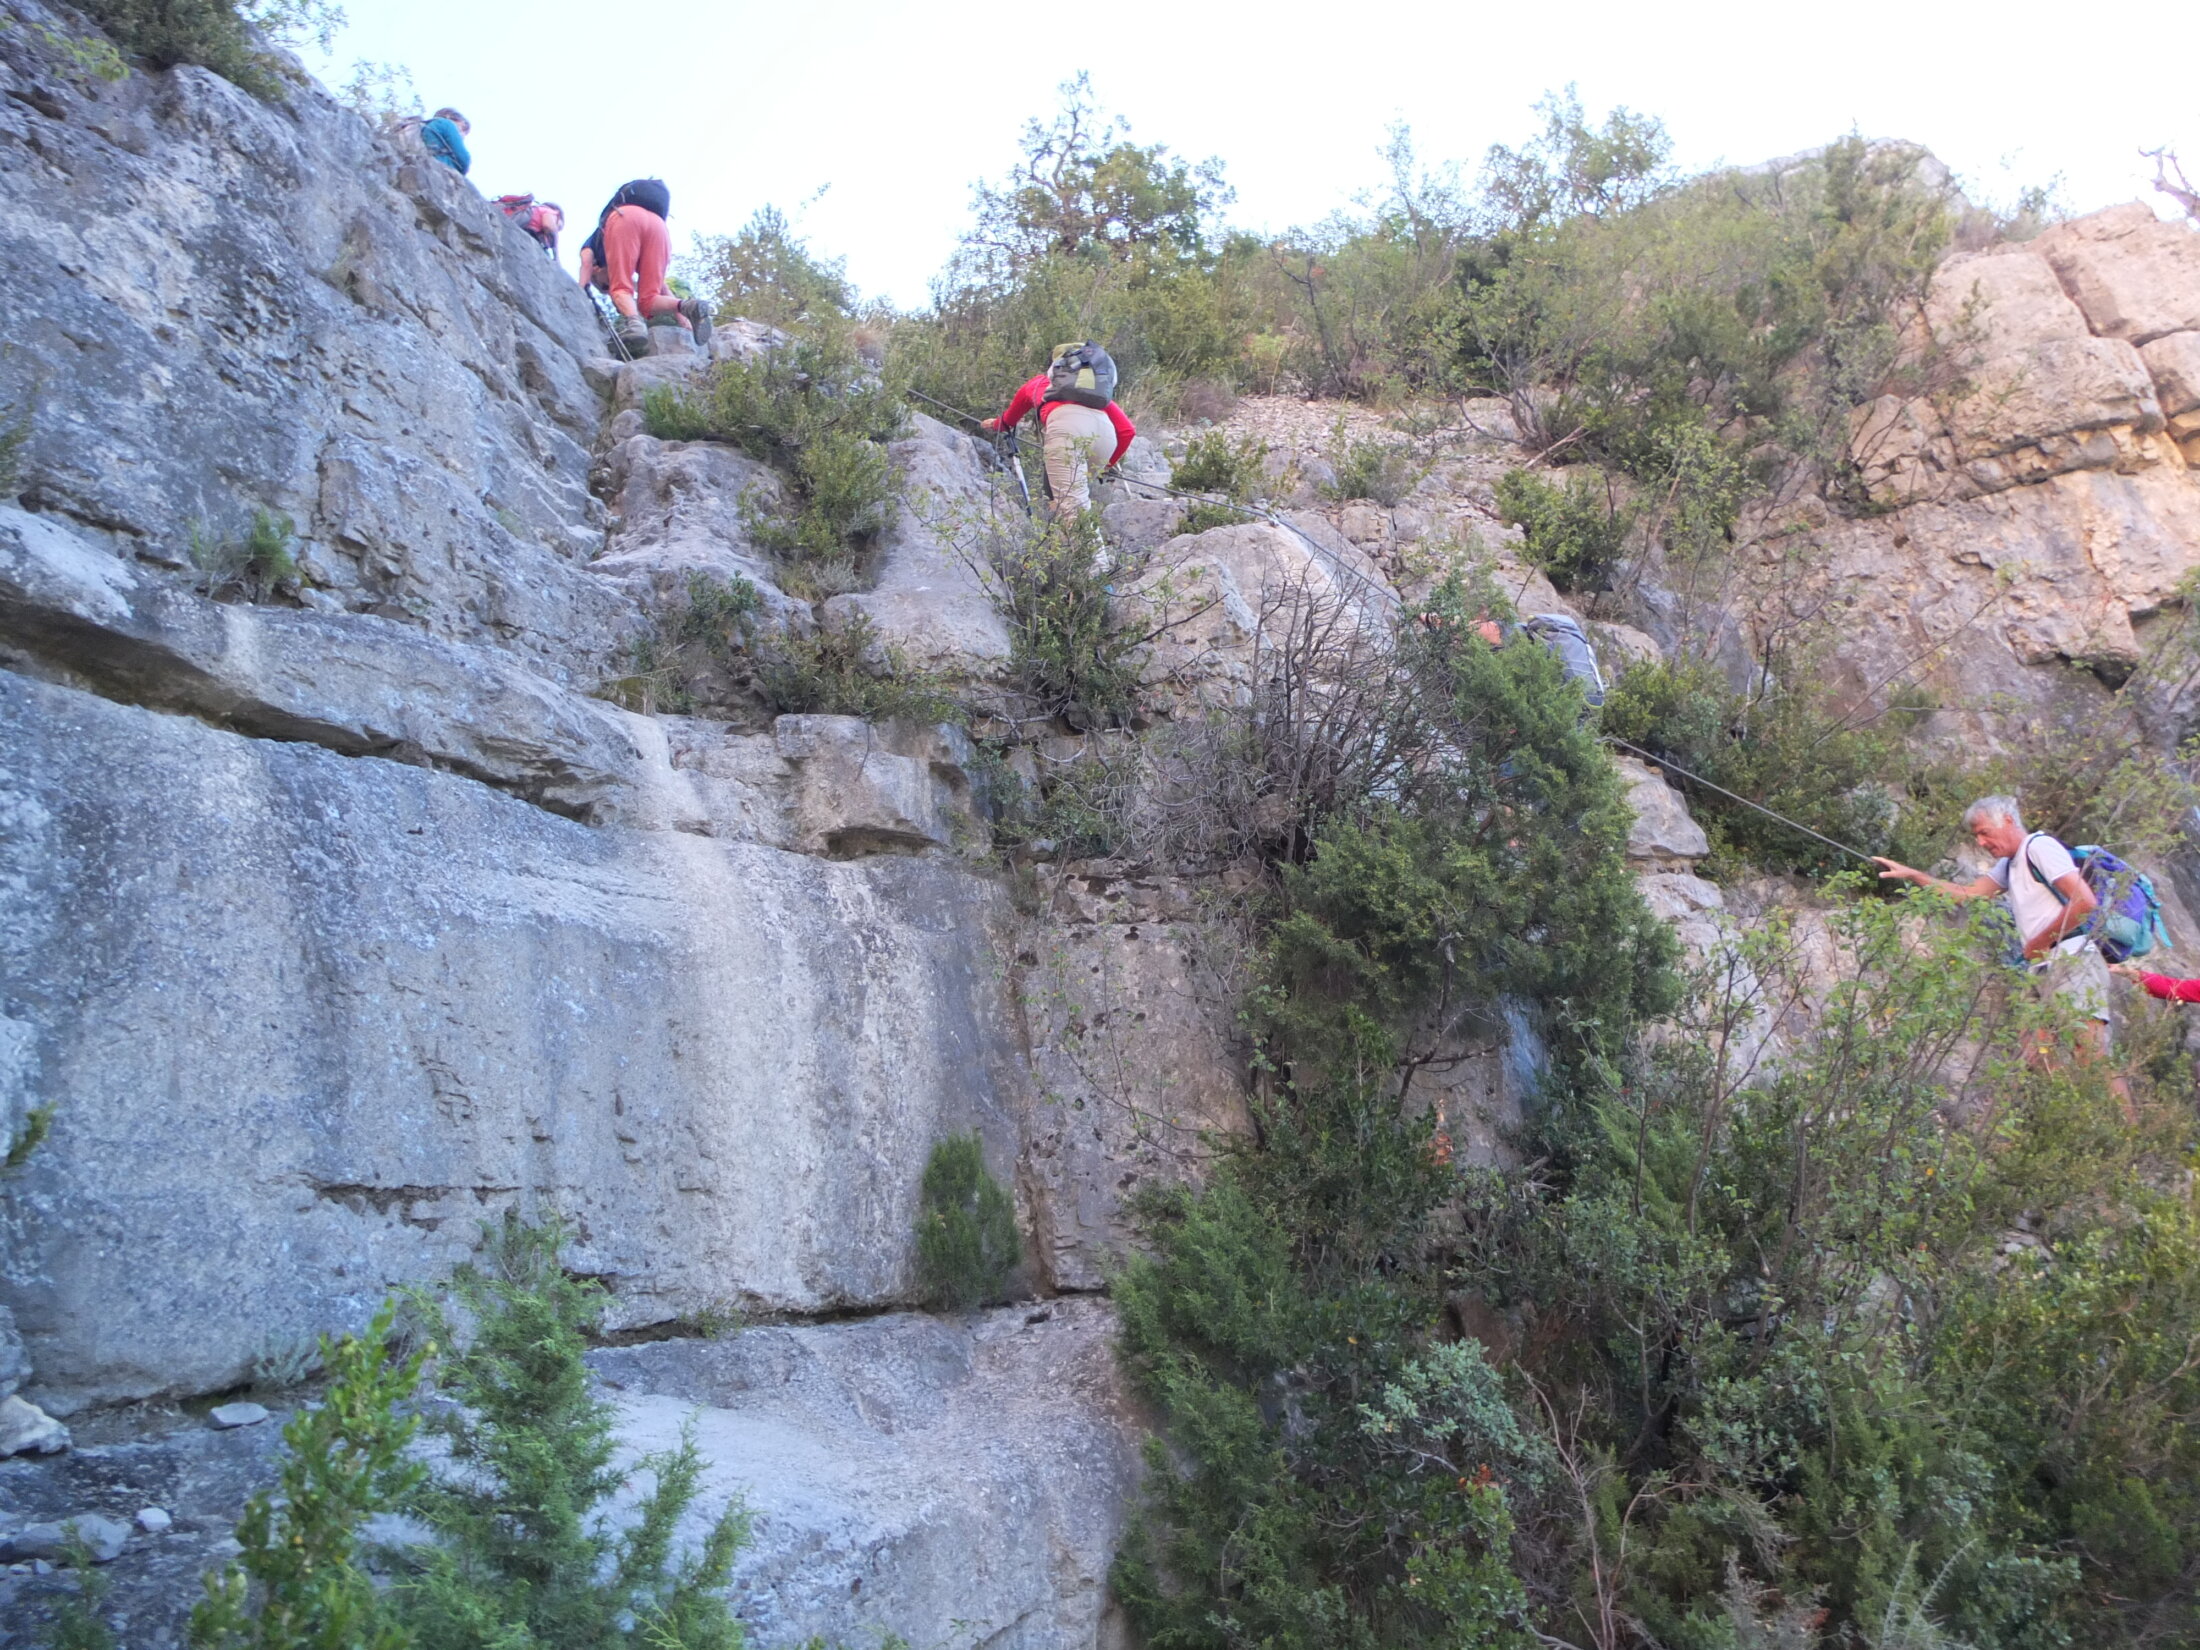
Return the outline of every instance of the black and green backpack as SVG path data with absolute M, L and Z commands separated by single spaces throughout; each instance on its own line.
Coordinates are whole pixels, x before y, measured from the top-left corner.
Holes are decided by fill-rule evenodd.
M 1090 340 L 1062 345 L 1056 350 L 1049 371 L 1049 387 L 1041 402 L 1065 402 L 1104 410 L 1113 400 L 1118 378 L 1116 366 L 1105 349 Z

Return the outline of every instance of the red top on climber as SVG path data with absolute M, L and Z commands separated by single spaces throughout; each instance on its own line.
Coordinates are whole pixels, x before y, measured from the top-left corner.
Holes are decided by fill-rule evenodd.
M 1043 371 L 1020 387 L 997 422 L 1001 429 L 1011 428 L 1036 407 L 1042 425 L 1062 406 L 1076 404 L 1059 400 L 1046 400 L 1051 384 L 1050 373 Z M 1135 427 L 1117 404 L 1110 399 L 1104 410 L 1116 432 L 1117 443 L 1109 464 L 1119 463 L 1136 435 Z

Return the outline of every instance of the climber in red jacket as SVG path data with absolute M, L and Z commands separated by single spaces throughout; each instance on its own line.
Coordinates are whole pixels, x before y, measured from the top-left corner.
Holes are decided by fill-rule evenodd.
M 1057 520 L 1068 521 L 1090 507 L 1089 481 L 1121 460 L 1136 435 L 1135 427 L 1110 396 L 1116 380 L 1114 364 L 1096 343 L 1082 342 L 1057 347 L 1052 365 L 1019 388 L 1003 414 L 980 425 L 989 432 L 1014 426 L 1035 408 L 1042 427 L 1042 447 L 1052 511 Z

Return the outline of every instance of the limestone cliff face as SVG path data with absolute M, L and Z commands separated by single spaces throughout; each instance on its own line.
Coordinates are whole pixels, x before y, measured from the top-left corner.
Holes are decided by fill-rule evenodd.
M 1014 1161 L 1016 1039 L 995 965 L 1007 902 L 952 851 L 971 818 L 966 776 L 938 735 L 880 736 L 839 719 L 787 718 L 766 735 L 631 716 L 583 693 L 645 613 L 630 585 L 592 565 L 606 515 L 586 485 L 611 379 L 585 299 L 459 178 L 395 147 L 310 87 L 273 109 L 194 69 L 88 88 L 61 77 L 10 31 L 5 254 L 26 361 L 9 361 L 35 412 L 23 503 L 0 523 L 0 643 L 9 665 L 9 1006 L 23 1091 L 58 1101 L 55 1136 L 10 1200 L 9 1286 L 42 1395 L 55 1407 L 233 1382 L 268 1339 L 352 1318 L 393 1279 L 442 1267 L 484 1208 L 568 1197 L 628 1322 L 658 1322 L 716 1301 L 798 1311 L 889 1304 L 906 1294 L 905 1236 L 925 1147 L 942 1130 L 979 1126 Z M 184 546 L 259 507 L 292 515 L 306 575 L 301 607 L 220 604 L 196 589 Z
M 1098 862 L 1042 867 L 1022 890 L 985 861 L 985 804 L 959 733 L 818 716 L 726 723 L 628 712 L 591 693 L 692 572 L 753 578 L 778 626 L 869 621 L 911 656 L 981 684 L 1001 673 L 1008 631 L 938 524 L 989 493 L 973 443 L 923 417 L 892 450 L 904 493 L 871 589 L 813 607 L 774 589 L 736 501 L 774 478 L 730 449 L 650 438 L 639 398 L 702 364 L 688 355 L 606 361 L 586 299 L 466 183 L 304 86 L 270 107 L 193 68 L 89 83 L 29 27 L 0 31 L 0 397 L 33 409 L 20 499 L 0 502 L 0 1123 L 52 1106 L 53 1135 L 0 1189 L 0 1450 L 57 1445 L 32 1403 L 98 1437 L 115 1404 L 216 1393 L 297 1337 L 358 1324 L 391 1287 L 441 1274 L 502 1207 L 564 1212 L 623 1329 L 646 1333 L 726 1306 L 793 1320 L 722 1345 L 669 1339 L 600 1356 L 639 1446 L 702 1405 L 713 1497 L 744 1491 L 761 1516 L 747 1570 L 761 1643 L 892 1629 L 930 1644 L 964 1621 L 1004 1648 L 1112 1643 L 1103 1578 L 1134 1482 L 1136 1429 L 1108 1345 L 1105 1281 L 1132 1186 L 1198 1169 L 1204 1133 L 1240 1122 L 1242 945 L 1179 867 Z M 2032 246 L 1951 263 L 1935 306 L 1983 337 L 1982 400 L 1864 409 L 1857 428 L 1890 514 L 1819 522 L 1813 577 L 1856 603 L 1838 665 L 1863 688 L 1909 651 L 2034 710 L 2076 690 L 2056 659 L 2114 664 L 2200 556 L 2200 326 L 2191 236 L 2120 212 L 2080 221 Z M 1317 586 L 1376 613 L 1409 578 L 1413 541 L 1449 526 L 1496 532 L 1487 484 L 1519 457 L 1493 407 L 1488 436 L 1393 510 L 1299 498 L 1289 520 L 1181 539 L 1169 592 L 1204 614 L 1149 659 L 1160 716 L 1243 699 L 1261 616 L 1280 591 Z M 122 1491 L 175 1502 L 174 1530 L 132 1539 L 134 1643 L 174 1643 L 181 1608 L 268 1444 L 184 1426 L 0 1466 L 0 1520 L 102 1510 Z M 1019 1199 L 1033 1302 L 951 1325 L 908 1311 L 915 1189 L 931 1142 L 973 1128 Z M 1718 944 L 1725 896 L 1691 871 L 1705 839 L 1656 773 L 1630 770 L 1644 890 L 1699 951 Z M 1463 1146 L 1488 1158 L 1534 1077 L 1533 1037 L 1501 1008 L 1441 1094 Z M 239 534 L 257 510 L 293 521 L 305 577 L 294 600 L 214 600 L 191 545 Z M 1118 543 L 1169 540 L 1178 511 L 1117 492 L 1105 504 Z M 1715 622 L 1745 657 L 1759 615 L 1744 587 Z M 1504 558 L 1530 611 L 1566 610 L 1540 577 Z M 771 347 L 764 329 L 728 324 L 719 357 Z M 1658 643 L 1610 625 L 1608 666 Z M 27 2 L 16 14 L 66 33 L 73 21 Z
M 438 636 L 506 645 L 555 679 L 589 679 L 615 640 L 622 606 L 584 564 L 601 545 L 601 511 L 586 487 L 601 405 L 582 368 L 598 351 L 585 297 L 460 177 L 384 141 L 309 83 L 282 106 L 265 105 L 204 70 L 185 69 L 105 84 L 72 76 L 37 31 L 82 26 L 30 4 L 1 39 L 1 253 L 12 284 L 0 394 L 37 403 L 26 502 L 89 527 L 110 550 L 159 567 L 186 568 L 191 535 L 234 533 L 256 508 L 286 513 L 297 525 L 316 606 L 394 616 Z
M 2019 717 L 2086 692 L 2060 665 L 2074 661 L 2118 682 L 2141 657 L 2144 630 L 2200 559 L 2200 379 L 2200 233 L 2132 203 L 2053 228 L 2032 243 L 1949 259 L 1935 279 L 1925 319 L 1961 375 L 1943 395 L 1905 402 L 1888 397 L 1856 412 L 1851 448 L 1884 516 L 1803 522 L 1764 544 L 1758 589 L 1770 592 L 1774 566 L 1802 551 L 1815 597 L 1839 603 L 1846 615 L 1838 668 L 1852 694 L 1868 699 L 1906 666 L 1953 703 L 1983 706 L 1998 693 Z M 1943 733 L 1994 736 L 1995 713 L 1970 710 L 1942 717 Z
M 706 1511 L 741 1491 L 762 1515 L 749 1570 L 770 1643 L 879 1625 L 935 1640 L 962 1618 L 1016 1646 L 1094 1643 L 1135 1460 L 1102 1303 L 1010 1310 L 955 1326 L 910 1314 L 910 1236 L 925 1153 L 943 1133 L 976 1129 L 1034 1229 L 1062 1229 L 1072 1261 L 1114 1233 L 1079 1174 L 1023 1175 L 1026 1141 L 1049 1130 L 1015 986 L 1020 924 L 1003 880 L 967 857 L 986 837 L 959 734 L 799 716 L 754 727 L 631 715 L 589 693 L 690 567 L 763 573 L 735 528 L 743 460 L 649 441 L 628 413 L 651 378 L 695 361 L 608 362 L 583 295 L 463 182 L 305 86 L 270 107 L 193 68 L 87 83 L 45 43 L 82 25 L 29 4 L 0 36 L 0 276 L 10 293 L 0 396 L 33 412 L 19 501 L 0 501 L 0 1118 L 52 1107 L 52 1135 L 6 1183 L 0 1221 L 0 1446 L 36 1450 L 61 1441 L 32 1403 L 102 1438 L 102 1405 L 220 1391 L 297 1337 L 357 1324 L 394 1284 L 441 1274 L 501 1206 L 563 1211 L 578 1228 L 575 1261 L 611 1286 L 615 1324 L 640 1329 L 727 1308 L 830 1320 L 752 1342 L 715 1374 L 637 1348 L 611 1373 L 638 1442 L 699 1403 L 725 1426 Z M 103 1509 L 118 1496 L 174 1505 L 175 1525 L 125 1555 L 133 1643 L 174 1644 L 196 1580 L 268 1450 L 195 1426 L 0 1463 L 0 1525 Z M 878 621 L 1005 657 L 1005 634 L 912 511 L 893 532 Z M 291 518 L 305 575 L 295 600 L 212 600 L 191 545 L 242 533 L 256 510 Z M 914 492 L 983 489 L 969 444 L 925 422 L 894 453 Z M 0 1644 L 32 1629 L 17 1593 L 36 1579 L 0 1568 Z M 1059 1270 L 1050 1246 L 1027 1281 L 1046 1288 Z M 1092 1210 L 1091 1232 L 1034 1201 Z M 1014 1553 L 973 1574 L 964 1554 Z

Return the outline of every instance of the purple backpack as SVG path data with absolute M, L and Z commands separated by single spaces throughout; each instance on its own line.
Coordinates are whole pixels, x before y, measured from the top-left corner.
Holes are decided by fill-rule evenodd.
M 2071 856 L 2099 905 L 2078 931 L 2091 934 L 2109 962 L 2122 962 L 2170 944 L 2156 891 L 2150 878 L 2101 845 L 2080 845 L 2070 848 Z M 2029 836 L 2021 853 L 2028 872 L 2063 903 L 2068 903 L 2032 862 Z

